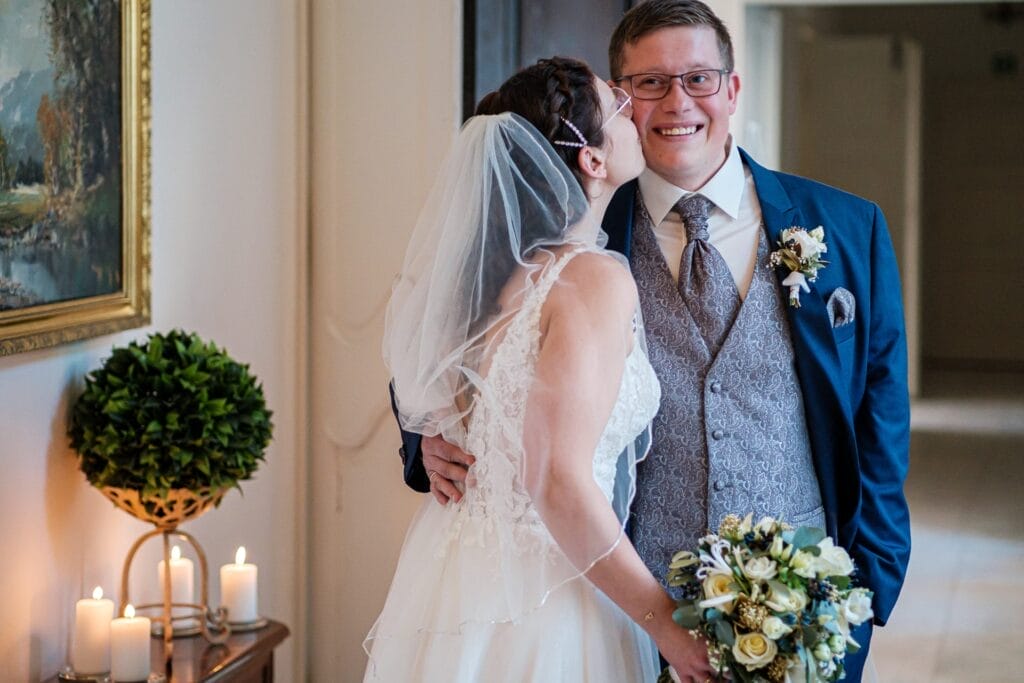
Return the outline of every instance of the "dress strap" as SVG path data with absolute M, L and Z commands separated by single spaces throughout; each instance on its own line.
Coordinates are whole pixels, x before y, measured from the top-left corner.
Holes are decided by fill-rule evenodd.
M 559 256 L 555 262 L 541 272 L 529 295 L 529 301 L 525 302 L 523 308 L 540 307 L 546 299 L 551 288 L 564 268 L 572 258 L 579 254 L 591 249 L 586 246 L 578 246 Z

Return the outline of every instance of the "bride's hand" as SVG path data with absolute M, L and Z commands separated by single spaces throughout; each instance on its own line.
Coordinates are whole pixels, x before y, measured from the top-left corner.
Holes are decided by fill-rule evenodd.
M 672 623 L 664 632 L 654 639 L 662 655 L 675 671 L 681 683 L 703 683 L 719 680 L 718 673 L 709 662 L 706 642 L 703 637 L 694 637 L 691 632 Z

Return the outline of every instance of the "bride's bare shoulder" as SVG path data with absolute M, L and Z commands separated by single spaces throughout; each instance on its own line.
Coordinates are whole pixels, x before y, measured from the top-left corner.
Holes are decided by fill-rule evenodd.
M 607 315 L 620 313 L 631 317 L 635 309 L 637 294 L 635 282 L 626 264 L 607 252 L 587 251 L 574 256 L 563 269 L 551 292 L 552 303 L 559 308 L 581 305 L 587 309 L 596 309 Z

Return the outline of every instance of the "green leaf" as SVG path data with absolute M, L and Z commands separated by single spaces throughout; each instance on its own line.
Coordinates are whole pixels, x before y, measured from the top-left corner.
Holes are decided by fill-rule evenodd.
M 827 536 L 823 530 L 813 527 L 799 527 L 793 534 L 793 538 L 790 542 L 798 549 L 806 549 L 812 546 L 815 546 Z
M 701 622 L 700 616 L 700 612 L 696 605 L 692 603 L 684 603 L 679 605 L 673 613 L 673 620 L 683 628 L 692 629 L 698 628 Z
M 735 643 L 735 635 L 731 625 L 726 619 L 722 619 L 715 622 L 714 626 L 715 632 L 715 638 L 721 643 L 730 647 L 732 647 Z

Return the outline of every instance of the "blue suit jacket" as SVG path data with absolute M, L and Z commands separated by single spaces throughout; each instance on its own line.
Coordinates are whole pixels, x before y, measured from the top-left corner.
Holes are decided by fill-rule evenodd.
M 899 594 L 910 553 L 909 513 L 903 491 L 908 465 L 909 439 L 909 409 L 905 339 L 900 285 L 895 256 L 883 215 L 875 204 L 811 180 L 764 169 L 741 150 L 742 159 L 752 172 L 769 242 L 774 245 L 784 227 L 824 228 L 828 262 L 808 291 L 801 294 L 801 307 L 787 310 L 813 454 L 830 534 L 854 556 L 862 583 L 874 591 L 875 624 L 884 624 Z M 613 199 L 603 222 L 609 237 L 608 247 L 629 256 L 636 182 L 623 186 Z M 430 489 L 419 455 L 419 435 L 402 432 L 406 483 L 420 491 Z M 825 306 L 829 296 L 839 286 L 851 291 L 857 303 L 854 322 L 833 329 Z M 779 283 L 789 272 L 779 268 Z

